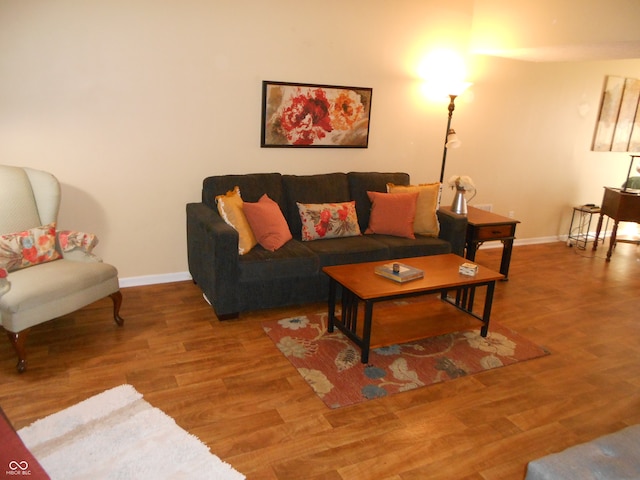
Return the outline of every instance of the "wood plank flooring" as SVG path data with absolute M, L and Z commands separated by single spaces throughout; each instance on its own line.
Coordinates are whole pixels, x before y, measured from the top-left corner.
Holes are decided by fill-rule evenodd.
M 557 243 L 515 247 L 509 279 L 496 287 L 492 319 L 514 330 L 552 352 L 546 357 L 332 411 L 317 397 L 262 331 L 261 321 L 324 310 L 323 303 L 242 314 L 240 319 L 220 323 L 191 281 L 123 289 L 123 329 L 113 323 L 109 298 L 34 329 L 28 341 L 29 365 L 25 375 L 15 372 L 15 355 L 5 337 L 0 342 L 0 404 L 16 429 L 114 386 L 129 382 L 144 395 L 145 399 L 174 418 L 180 426 L 199 437 L 217 455 L 253 480 L 426 479 L 522 479 L 530 460 L 640 422 L 640 246 L 619 243 L 610 263 L 604 262 L 605 248 L 601 246 L 596 254 Z M 480 249 L 476 262 L 498 269 L 500 249 Z

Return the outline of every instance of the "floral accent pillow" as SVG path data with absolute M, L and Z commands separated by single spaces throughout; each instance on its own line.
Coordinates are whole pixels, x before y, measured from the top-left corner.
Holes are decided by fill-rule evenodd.
M 63 253 L 69 252 L 75 249 L 80 249 L 87 253 L 91 253 L 99 241 L 98 237 L 94 234 L 67 230 L 58 232 L 58 239 L 60 247 Z
M 340 203 L 306 204 L 297 203 L 301 220 L 302 226 L 301 236 L 303 241 L 308 241 L 320 239 L 355 236 L 361 235 L 358 223 L 355 207 L 355 201 Z
M 0 268 L 4 268 L 9 272 L 25 268 L 33 265 L 48 262 L 62 257 L 56 250 L 56 222 L 47 225 L 20 232 L 0 236 Z

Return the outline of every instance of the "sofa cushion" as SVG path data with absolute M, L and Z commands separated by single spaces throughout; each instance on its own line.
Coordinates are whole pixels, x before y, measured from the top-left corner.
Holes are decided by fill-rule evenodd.
M 111 265 L 101 262 L 67 260 L 63 258 L 52 262 L 47 262 L 36 267 L 22 269 L 11 274 L 12 289 L 0 297 L 3 327 L 10 332 L 19 332 L 39 323 L 39 319 L 46 315 L 55 318 L 77 310 L 98 298 L 106 297 L 118 290 L 118 273 L 116 268 Z
M 388 248 L 382 243 L 368 236 L 359 236 L 355 237 L 349 237 L 310 242 L 304 244 L 320 258 L 320 266 L 326 266 L 382 260 L 389 258 Z
M 291 232 L 297 240 L 302 238 L 302 225 L 297 205 L 297 203 L 311 204 L 347 202 L 351 200 L 346 173 L 330 173 L 324 174 L 304 176 L 290 175 L 283 175 L 282 179 L 287 203 L 285 216 Z
M 276 251 L 269 251 L 258 245 L 247 254 L 240 257 L 239 261 L 240 271 L 240 282 L 244 283 L 269 282 L 278 278 L 302 278 L 317 275 L 320 267 L 318 256 L 299 241 L 291 240 Z
M 290 231 L 283 215 L 277 203 L 264 194 L 258 202 L 253 203 L 249 202 L 245 202 L 243 208 L 249 224 L 258 243 L 264 248 L 268 250 L 275 251 L 281 247 L 292 238 Z
M 286 206 L 282 184 L 282 176 L 278 173 L 260 173 L 256 174 L 212 176 L 204 179 L 202 193 L 202 201 L 212 209 L 216 210 L 215 196 L 222 195 L 238 186 L 240 190 L 242 197 L 245 202 L 257 202 L 263 194 L 266 194 L 279 205 L 282 211 L 285 212 Z
M 413 228 L 415 216 L 418 192 L 408 193 L 389 193 L 367 192 L 372 204 L 369 224 L 365 233 L 370 234 L 374 233 L 391 235 L 415 239 Z
M 394 259 L 421 256 L 425 256 L 439 254 L 451 253 L 451 246 L 448 241 L 437 238 L 416 234 L 414 239 L 400 237 L 387 235 L 376 235 L 371 236 L 377 241 L 384 244 L 388 250 L 390 259 Z
M 225 194 L 216 196 L 216 203 L 218 212 L 225 222 L 236 230 L 239 236 L 238 249 L 240 255 L 248 253 L 257 243 L 257 241 L 244 212 L 240 189 L 237 185 L 233 190 L 229 191 Z
M 350 194 L 350 199 L 356 201 L 356 211 L 361 231 L 365 231 L 369 223 L 371 204 L 367 194 L 368 191 L 381 192 L 387 192 L 386 187 L 387 183 L 393 183 L 396 185 L 409 185 L 410 178 L 407 173 L 390 173 L 368 172 L 349 172 L 347 176 Z
M 387 191 L 390 193 L 400 193 L 417 192 L 419 193 L 416 206 L 416 211 L 413 228 L 415 233 L 436 237 L 438 236 L 440 228 L 436 212 L 440 187 L 440 182 L 434 182 L 436 183 L 405 186 L 396 185 L 392 183 L 387 184 Z
M 302 240 L 305 241 L 343 237 L 356 236 L 361 235 L 357 219 L 355 208 L 355 202 L 311 204 L 307 204 L 297 203 L 302 224 Z

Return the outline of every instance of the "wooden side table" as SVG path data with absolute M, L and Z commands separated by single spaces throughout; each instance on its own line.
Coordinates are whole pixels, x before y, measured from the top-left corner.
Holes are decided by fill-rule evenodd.
M 634 191 L 627 191 L 617 188 L 604 187 L 605 191 L 604 194 L 594 242 L 593 247 L 594 252 L 597 249 L 599 236 L 602 228 L 603 218 L 605 215 L 614 220 L 614 224 L 609 241 L 610 243 L 605 260 L 610 263 L 610 261 L 616 242 L 622 242 L 625 240 L 617 239 L 617 231 L 619 222 L 629 222 L 640 223 L 640 195 Z M 633 240 L 629 243 L 638 243 Z
M 466 241 L 465 258 L 474 262 L 477 250 L 484 242 L 491 241 L 501 241 L 503 245 L 503 249 L 500 269 L 500 273 L 505 276 L 504 280 L 508 280 L 508 275 L 516 226 L 520 221 L 470 206 L 468 206 L 467 218 L 468 222 L 466 237 Z M 441 206 L 440 209 L 451 211 L 450 207 Z

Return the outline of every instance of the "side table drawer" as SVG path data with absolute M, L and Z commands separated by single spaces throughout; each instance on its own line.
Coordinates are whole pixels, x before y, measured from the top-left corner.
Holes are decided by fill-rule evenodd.
M 482 240 L 495 239 L 508 238 L 513 236 L 513 225 L 495 225 L 491 226 L 483 226 L 476 229 L 476 239 L 482 241 Z

